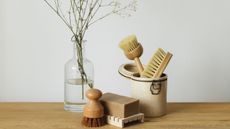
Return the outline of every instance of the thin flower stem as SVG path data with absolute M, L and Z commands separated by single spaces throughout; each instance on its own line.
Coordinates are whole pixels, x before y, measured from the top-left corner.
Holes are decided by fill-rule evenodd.
M 73 34 L 74 35 L 78 35 L 73 31 L 72 27 L 68 24 L 69 23 L 64 20 L 66 19 L 62 19 L 64 18 L 59 14 L 57 10 L 55 10 L 55 8 L 48 2 L 46 1 L 48 0 L 44 0 L 51 9 L 56 13 L 67 26 Z
M 113 14 L 118 14 L 123 11 L 128 9 L 132 6 L 131 4 L 132 2 L 125 6 L 120 6 L 120 3 L 116 0 L 111 0 L 108 2 L 109 0 L 57 0 L 49 0 L 54 2 L 53 6 L 48 0 L 44 0 L 47 5 L 56 13 L 69 29 L 73 35 L 71 39 L 76 41 L 75 42 L 77 43 L 75 43 L 77 51 L 77 63 L 79 67 L 79 71 L 81 75 L 82 81 L 82 91 L 83 93 L 84 91 L 84 87 L 83 87 L 85 83 L 91 88 L 93 87 L 92 83 L 89 82 L 87 75 L 85 72 L 84 65 L 84 61 L 82 53 L 82 48 L 85 35 L 90 26 L 103 19 Z M 101 15 L 101 17 L 97 18 L 96 17 L 96 16 L 101 8 L 106 9 L 111 9 L 105 14 Z M 62 2 L 69 2 L 68 9 L 64 11 L 63 7 Z M 136 0 L 132 0 L 135 4 Z M 107 1 L 104 4 L 103 1 Z M 84 93 L 82 95 L 82 97 L 84 97 Z
M 127 8 L 127 6 L 124 7 L 118 10 L 114 10 L 110 12 L 99 18 L 95 20 L 90 23 L 89 22 L 89 26 L 90 26 L 95 23 L 98 22 L 98 21 L 103 19 L 113 14 L 121 11 Z

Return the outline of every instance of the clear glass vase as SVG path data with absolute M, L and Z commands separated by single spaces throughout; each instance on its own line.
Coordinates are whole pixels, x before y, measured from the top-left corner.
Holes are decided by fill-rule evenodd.
M 85 40 L 83 43 L 82 49 L 82 53 L 83 65 L 84 71 L 87 77 L 87 82 L 82 80 L 82 78 L 81 74 L 79 70 L 78 59 L 81 58 L 77 52 L 79 51 L 76 46 L 76 42 L 74 40 L 73 43 L 73 57 L 65 63 L 65 78 L 64 97 L 64 109 L 68 111 L 78 112 L 82 112 L 83 110 L 83 108 L 86 103 L 85 91 L 90 88 L 89 85 L 93 86 L 94 80 L 94 68 L 92 62 L 85 57 L 84 52 L 85 52 L 84 48 Z

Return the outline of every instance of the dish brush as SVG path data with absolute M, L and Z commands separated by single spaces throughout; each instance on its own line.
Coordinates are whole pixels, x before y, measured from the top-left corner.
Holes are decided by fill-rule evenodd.
M 127 58 L 131 60 L 135 60 L 135 63 L 138 69 L 138 72 L 141 74 L 142 73 L 144 69 L 141 62 L 139 58 L 142 54 L 143 52 L 143 48 L 141 44 L 140 43 L 139 44 L 135 35 L 131 35 L 127 37 L 122 40 L 119 45 L 120 47 L 124 52 Z
M 168 52 L 166 53 L 162 48 L 158 48 L 158 49 L 154 55 L 152 57 L 144 70 L 141 74 L 141 77 L 154 78 L 160 78 L 162 74 L 167 66 L 172 56 L 172 54 Z
M 100 90 L 96 89 L 89 89 L 88 91 L 87 89 L 86 96 L 89 100 L 89 102 L 85 105 L 84 109 L 83 114 L 82 124 L 85 126 L 90 127 L 99 127 L 105 124 L 104 109 L 100 102 L 99 103 L 99 99 L 102 95 L 102 92 Z

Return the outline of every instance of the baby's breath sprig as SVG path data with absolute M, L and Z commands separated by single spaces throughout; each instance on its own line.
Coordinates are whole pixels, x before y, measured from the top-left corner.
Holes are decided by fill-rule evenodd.
M 82 48 L 83 43 L 85 34 L 89 28 L 89 27 L 93 25 L 99 21 L 111 15 L 116 14 L 117 14 L 123 17 L 126 16 L 131 16 L 131 13 L 136 11 L 136 8 L 137 0 L 44 0 L 47 5 L 56 13 L 65 24 L 71 32 L 73 36 L 72 35 L 72 40 L 76 41 L 76 46 L 78 58 L 77 61 L 79 68 L 80 69 L 78 69 L 81 74 L 82 82 L 82 87 L 86 82 L 90 88 L 94 87 L 88 83 L 88 79 L 84 69 L 83 61 Z

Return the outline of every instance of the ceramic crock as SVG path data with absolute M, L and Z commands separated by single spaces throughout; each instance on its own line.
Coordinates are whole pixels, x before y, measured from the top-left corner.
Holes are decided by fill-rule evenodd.
M 144 113 L 145 115 L 145 117 L 156 117 L 161 116 L 166 114 L 167 98 L 167 76 L 166 74 L 162 74 L 162 76 L 158 79 L 150 78 L 146 78 L 140 77 L 139 73 L 138 73 L 136 68 L 134 64 L 125 64 L 120 66 L 119 71 L 120 74 L 125 77 L 131 81 L 131 97 L 138 99 L 139 99 L 140 103 L 140 112 Z

